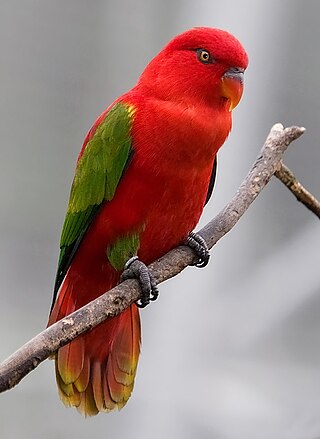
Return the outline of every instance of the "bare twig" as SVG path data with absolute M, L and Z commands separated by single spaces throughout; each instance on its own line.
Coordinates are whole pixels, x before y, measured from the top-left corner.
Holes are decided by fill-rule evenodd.
M 28 342 L 0 365 L 0 392 L 10 389 L 18 383 L 25 376 L 58 349 L 80 335 L 96 326 L 108 318 L 112 318 L 120 313 L 139 298 L 140 292 L 138 284 L 135 280 L 128 280 L 111 290 L 77 311 L 51 326 Z M 305 130 L 295 126 L 284 129 L 281 124 L 276 124 L 272 128 L 258 158 L 244 181 L 232 199 L 221 212 L 200 231 L 210 248 L 234 226 L 279 168 L 284 153 L 290 143 L 301 136 Z M 194 261 L 194 255 L 188 247 L 180 246 L 148 266 L 157 283 L 162 282 L 176 275 Z
M 292 192 L 298 201 L 302 203 L 316 215 L 320 219 L 320 202 L 308 191 L 304 187 L 297 179 L 290 169 L 285 165 L 281 161 L 281 165 L 280 169 L 275 172 L 275 176 L 286 185 L 288 189 Z

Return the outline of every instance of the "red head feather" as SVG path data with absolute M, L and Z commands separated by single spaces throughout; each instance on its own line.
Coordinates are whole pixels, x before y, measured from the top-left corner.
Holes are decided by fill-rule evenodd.
M 225 96 L 226 91 L 222 86 L 222 77 L 230 71 L 238 70 L 242 73 L 248 65 L 248 57 L 240 42 L 232 35 L 223 30 L 202 27 L 189 30 L 175 37 L 149 64 L 141 76 L 139 82 L 140 86 L 147 87 L 149 92 L 161 99 L 187 101 L 189 104 L 199 100 L 210 105 L 220 105 L 221 97 L 235 99 L 237 104 L 242 94 L 242 79 L 240 83 L 241 87 L 231 93 L 240 93 L 240 96 Z M 201 49 L 209 54 L 210 58 L 207 63 L 201 62 L 199 55 Z

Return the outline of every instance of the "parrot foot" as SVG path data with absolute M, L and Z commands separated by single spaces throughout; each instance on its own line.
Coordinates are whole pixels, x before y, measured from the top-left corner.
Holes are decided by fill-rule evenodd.
M 184 244 L 190 247 L 199 259 L 192 265 L 194 265 L 199 268 L 203 268 L 204 267 L 208 264 L 210 256 L 209 250 L 206 242 L 199 234 L 194 232 L 190 232 L 188 236 L 184 242 Z
M 139 283 L 141 290 L 142 294 L 140 299 L 135 303 L 139 308 L 143 308 L 147 306 L 151 301 L 155 301 L 158 297 L 159 293 L 157 286 L 148 268 L 143 262 L 139 260 L 138 256 L 134 256 L 127 261 L 125 265 L 124 270 L 121 276 L 121 281 L 129 279 L 137 279 Z

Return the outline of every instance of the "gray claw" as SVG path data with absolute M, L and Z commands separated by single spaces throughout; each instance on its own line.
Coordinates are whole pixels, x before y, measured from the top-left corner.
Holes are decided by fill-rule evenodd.
M 139 260 L 138 256 L 134 256 L 127 261 L 125 265 L 124 270 L 121 276 L 121 281 L 129 279 L 137 279 L 140 285 L 141 291 L 142 292 L 141 297 L 136 303 L 137 307 L 143 308 L 147 306 L 151 301 L 155 301 L 158 297 L 159 293 L 157 286 L 148 268 L 143 262 Z
M 201 268 L 205 267 L 208 264 L 210 256 L 209 250 L 206 241 L 199 234 L 194 232 L 190 232 L 185 242 L 185 244 L 191 248 L 194 252 L 198 258 L 198 259 L 194 264 L 196 267 Z

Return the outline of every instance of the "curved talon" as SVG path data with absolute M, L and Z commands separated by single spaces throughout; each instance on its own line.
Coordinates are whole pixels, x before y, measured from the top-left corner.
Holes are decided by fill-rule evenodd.
M 147 266 L 143 262 L 139 260 L 138 256 L 134 256 L 127 261 L 125 265 L 124 270 L 120 278 L 121 281 L 129 279 L 137 279 L 139 283 L 141 290 L 141 298 L 136 301 L 136 305 L 140 308 L 146 307 L 151 301 L 155 301 L 158 297 L 159 293 L 156 283 L 151 275 Z
M 151 288 L 150 301 L 154 301 L 157 300 L 157 299 L 159 295 L 159 291 L 156 284 L 155 283 L 153 279 L 151 279 Z
M 198 234 L 194 232 L 190 232 L 185 242 L 185 244 L 191 248 L 194 252 L 198 258 L 198 260 L 192 265 L 194 265 L 199 268 L 203 268 L 204 267 L 208 264 L 210 256 L 209 250 L 206 241 Z

